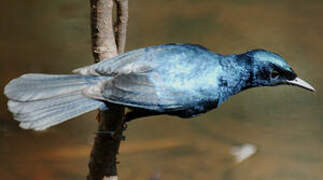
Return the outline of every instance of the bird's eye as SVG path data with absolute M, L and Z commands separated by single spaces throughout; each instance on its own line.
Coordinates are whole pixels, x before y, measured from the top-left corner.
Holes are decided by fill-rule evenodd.
M 279 72 L 274 70 L 275 71 L 272 71 L 270 76 L 272 77 L 270 78 L 275 80 L 278 79 L 279 75 Z

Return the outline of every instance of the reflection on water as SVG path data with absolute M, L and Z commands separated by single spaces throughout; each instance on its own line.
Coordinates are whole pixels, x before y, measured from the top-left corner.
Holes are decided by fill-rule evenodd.
M 294 87 L 258 88 L 249 90 L 232 98 L 218 109 L 207 114 L 188 120 L 165 116 L 143 119 L 130 123 L 126 132 L 127 140 L 121 145 L 119 173 L 121 179 L 148 179 L 152 177 L 164 179 L 265 179 L 323 179 L 321 171 L 323 167 L 323 138 L 322 100 L 320 89 L 322 85 L 321 67 L 323 64 L 321 55 L 323 26 L 321 19 L 323 12 L 323 2 L 315 0 L 249 1 L 231 0 L 227 1 L 213 0 L 195 1 L 191 0 L 161 1 L 130 1 L 130 19 L 127 48 L 132 49 L 150 45 L 171 42 L 186 42 L 202 44 L 213 50 L 223 53 L 237 53 L 254 48 L 264 48 L 280 53 L 294 68 L 302 78 L 312 83 L 319 92 L 315 95 Z M 30 72 L 67 73 L 77 67 L 91 63 L 88 3 L 79 1 L 41 1 L 37 0 L 26 2 L 15 0 L 6 0 L 1 7 L 0 31 L 3 36 L 0 40 L 1 58 L 0 66 L 1 88 L 11 79 L 23 73 Z M 4 179 L 83 179 L 88 172 L 87 165 L 96 126 L 95 112 L 85 115 L 41 133 L 21 130 L 5 109 L 6 99 L 1 95 L 0 175 Z M 232 147 L 246 143 L 257 145 L 258 150 L 256 154 L 238 165 L 230 154 Z

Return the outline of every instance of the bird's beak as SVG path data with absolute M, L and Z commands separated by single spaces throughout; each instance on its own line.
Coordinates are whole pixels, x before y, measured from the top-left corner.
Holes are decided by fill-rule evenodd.
M 313 92 L 315 92 L 315 90 L 310 84 L 303 80 L 297 77 L 293 80 L 289 80 L 288 79 L 287 84 L 297 86 Z

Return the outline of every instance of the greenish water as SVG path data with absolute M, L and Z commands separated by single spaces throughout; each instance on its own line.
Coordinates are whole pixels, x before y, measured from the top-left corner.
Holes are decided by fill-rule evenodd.
M 240 53 L 249 49 L 258 48 L 268 49 L 279 53 L 289 62 L 300 77 L 310 82 L 318 90 L 315 95 L 294 87 L 256 88 L 239 94 L 231 98 L 218 109 L 199 117 L 187 120 L 166 116 L 143 119 L 130 123 L 126 132 L 127 140 L 122 143 L 119 159 L 121 163 L 119 167 L 120 179 L 147 179 L 158 176 L 162 179 L 223 179 L 227 180 L 254 179 L 264 180 L 281 179 L 323 179 L 323 121 L 321 89 L 323 85 L 322 67 L 323 1 L 315 0 L 283 0 L 279 1 L 241 0 L 183 0 L 153 1 L 130 1 L 130 19 L 127 43 L 128 50 L 146 46 L 174 42 L 185 42 L 201 44 L 214 51 L 225 54 Z M 38 0 L 28 1 L 8 0 L 0 2 L 0 59 L 0 84 L 1 90 L 9 80 L 26 72 L 59 73 L 68 73 L 74 68 L 92 63 L 90 48 L 89 3 L 73 0 L 42 1 Z M 1 179 L 84 179 L 88 171 L 87 164 L 97 125 L 95 112 L 84 115 L 40 133 L 20 129 L 6 109 L 6 97 L 0 95 L 0 169 Z M 255 144 L 258 149 L 257 153 L 242 163 L 236 164 L 230 152 L 233 146 L 242 143 Z

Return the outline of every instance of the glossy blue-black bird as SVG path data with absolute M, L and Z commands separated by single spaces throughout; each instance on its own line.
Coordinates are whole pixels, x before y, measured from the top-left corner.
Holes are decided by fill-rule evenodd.
M 284 84 L 298 86 L 314 92 L 313 87 L 299 78 L 280 55 L 264 50 L 252 50 L 242 54 L 222 55 L 214 53 L 199 45 L 181 44 L 168 44 L 137 49 L 103 61 L 99 63 L 74 70 L 75 75 L 26 74 L 11 81 L 5 88 L 5 94 L 8 98 L 8 108 L 14 114 L 14 118 L 19 121 L 21 127 L 27 129 L 42 130 L 82 114 L 99 108 L 103 109 L 108 108 L 108 103 L 118 104 L 135 110 L 127 115 L 127 121 L 143 116 L 159 114 L 168 114 L 186 118 L 192 117 L 218 107 L 222 103 L 231 96 L 249 88 L 263 86 L 274 86 Z

